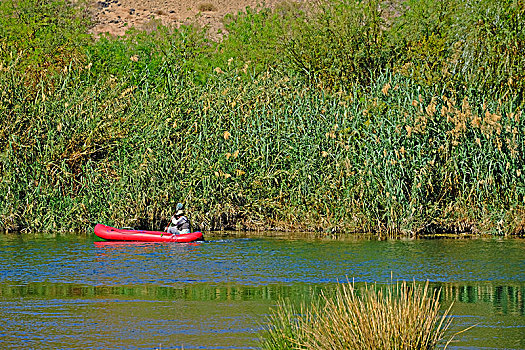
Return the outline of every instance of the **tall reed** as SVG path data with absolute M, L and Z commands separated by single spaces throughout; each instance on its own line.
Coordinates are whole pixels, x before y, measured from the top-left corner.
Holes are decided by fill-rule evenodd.
M 452 320 L 448 317 L 451 306 L 441 313 L 439 304 L 440 290 L 431 291 L 427 282 L 423 287 L 415 283 L 398 282 L 385 288 L 368 285 L 361 289 L 355 287 L 353 283 L 341 284 L 336 290 L 334 295 L 322 294 L 320 301 L 297 308 L 285 302 L 281 302 L 268 318 L 268 326 L 261 339 L 262 349 L 419 349 L 434 349 L 440 343 Z
M 511 98 L 481 101 L 434 95 L 429 91 L 415 89 L 408 78 L 387 74 L 376 81 L 368 95 L 362 97 L 358 88 L 348 97 L 326 95 L 299 81 L 268 73 L 240 85 L 236 77 L 246 74 L 243 69 L 224 66 L 213 82 L 202 87 L 180 76 L 168 77 L 172 91 L 132 85 L 125 79 L 110 78 L 84 81 L 83 74 L 72 73 L 60 78 L 54 92 L 32 94 L 8 67 L 0 75 L 3 86 L 0 103 L 7 112 L 0 136 L 2 181 L 0 188 L 4 204 L 0 209 L 1 226 L 37 229 L 70 229 L 90 226 L 97 221 L 126 226 L 162 227 L 177 201 L 187 201 L 196 227 L 204 229 L 233 228 L 269 228 L 352 231 L 416 234 L 430 232 L 433 228 L 501 231 L 504 223 L 515 222 L 516 233 L 520 228 L 519 215 L 524 198 L 525 188 L 522 181 L 524 145 L 522 133 L 524 119 Z

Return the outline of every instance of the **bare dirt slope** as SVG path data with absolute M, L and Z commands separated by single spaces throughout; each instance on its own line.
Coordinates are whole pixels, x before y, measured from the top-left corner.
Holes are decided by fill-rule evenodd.
M 222 27 L 222 18 L 229 13 L 236 13 L 248 7 L 254 8 L 259 4 L 260 0 L 143 0 L 97 0 L 93 3 L 95 19 L 97 23 L 91 30 L 96 35 L 107 33 L 119 36 L 125 34 L 125 31 L 131 27 L 146 29 L 151 26 L 153 20 L 161 21 L 165 25 L 179 25 L 194 22 L 202 26 L 209 26 L 211 36 L 217 38 L 222 37 L 218 32 Z M 266 0 L 263 6 L 273 6 L 281 0 Z

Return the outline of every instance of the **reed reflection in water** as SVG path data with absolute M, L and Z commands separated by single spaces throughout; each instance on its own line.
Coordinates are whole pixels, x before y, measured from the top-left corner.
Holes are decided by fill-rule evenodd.
M 25 338 L 31 348 L 45 348 L 50 345 L 62 347 L 70 341 L 84 348 L 113 348 L 117 345 L 123 348 L 134 347 L 142 348 L 164 344 L 163 348 L 169 348 L 169 344 L 185 344 L 184 348 L 200 347 L 205 348 L 248 348 L 257 346 L 257 338 L 264 316 L 281 298 L 298 303 L 318 295 L 321 289 L 331 289 L 334 285 L 248 286 L 195 284 L 181 288 L 158 286 L 91 286 L 64 284 L 33 283 L 26 285 L 0 285 L 1 318 L 9 321 L 4 329 L 3 345 L 15 344 Z M 452 312 L 454 321 L 448 335 L 477 323 L 475 328 L 457 337 L 451 348 L 475 347 L 512 348 L 523 348 L 525 340 L 524 331 L 525 310 L 524 303 L 525 285 L 515 285 L 432 283 L 433 288 L 442 288 L 442 303 L 445 307 L 454 301 Z M 79 342 L 76 338 L 80 333 L 84 339 Z

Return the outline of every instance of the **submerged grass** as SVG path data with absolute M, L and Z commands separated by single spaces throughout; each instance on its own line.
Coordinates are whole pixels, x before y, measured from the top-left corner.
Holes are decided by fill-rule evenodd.
M 352 283 L 340 284 L 333 295 L 322 294 L 320 300 L 297 308 L 287 302 L 281 302 L 268 318 L 268 326 L 261 339 L 262 349 L 419 349 L 435 349 L 442 340 L 451 322 L 448 316 L 450 307 L 441 314 L 439 301 L 440 290 L 431 291 L 427 282 L 424 286 L 399 282 L 385 288 L 369 285 L 359 289 Z
M 487 90 L 478 90 L 478 77 L 468 80 L 468 69 L 434 78 L 453 57 L 444 52 L 395 55 L 402 47 L 428 49 L 429 32 L 441 33 L 442 44 L 452 42 L 453 26 L 447 31 L 428 22 L 400 44 L 398 22 L 417 15 L 417 5 L 396 14 L 375 13 L 379 2 L 326 2 L 319 12 L 295 4 L 233 16 L 227 20 L 229 35 L 222 43 L 209 42 L 204 32 L 190 26 L 176 29 L 157 26 L 152 32 L 131 32 L 124 38 L 103 38 L 97 41 L 58 41 L 72 56 L 68 66 L 50 48 L 48 25 L 34 31 L 35 46 L 42 40 L 51 58 L 35 73 L 26 67 L 39 67 L 29 49 L 17 46 L 17 37 L 23 36 L 14 20 L 24 6 L 32 8 L 29 0 L 12 7 L 13 1 L 2 2 L 0 10 L 10 14 L 0 22 L 4 51 L 0 68 L 0 228 L 11 230 L 91 230 L 95 223 L 151 228 L 163 228 L 177 202 L 185 202 L 197 229 L 271 229 L 346 232 L 364 231 L 381 235 L 420 235 L 447 232 L 491 232 L 495 234 L 520 234 L 525 230 L 524 140 L 525 130 L 519 61 L 524 52 L 500 50 L 501 55 L 509 55 L 512 84 L 499 83 Z M 372 28 L 354 31 L 357 22 L 345 20 L 354 9 Z M 521 14 L 521 3 L 505 3 L 508 19 Z M 507 72 L 506 68 L 491 66 L 491 78 Z M 353 43 L 336 40 L 350 30 Z M 67 19 L 60 17 L 56 28 L 67 30 Z M 437 57 L 442 64 L 430 67 L 428 57 Z M 494 31 L 506 29 L 507 22 L 499 22 Z M 74 11 L 75 24 L 84 18 Z M 375 51 L 367 58 L 365 50 Z

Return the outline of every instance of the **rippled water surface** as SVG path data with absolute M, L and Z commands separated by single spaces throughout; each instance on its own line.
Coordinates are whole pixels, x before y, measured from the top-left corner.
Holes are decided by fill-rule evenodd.
M 525 241 L 492 239 L 462 240 L 376 241 L 363 240 L 335 241 L 271 238 L 232 238 L 208 237 L 206 242 L 191 244 L 163 243 L 117 243 L 95 242 L 90 238 L 68 237 L 54 237 L 0 236 L 0 344 L 2 348 L 137 349 L 169 348 L 200 349 L 249 349 L 257 347 L 257 339 L 264 317 L 280 298 L 300 300 L 348 278 L 358 283 L 370 282 L 389 283 L 391 279 L 426 281 L 443 288 L 443 305 L 454 303 L 452 312 L 454 319 L 450 334 L 475 324 L 475 328 L 456 336 L 449 348 L 458 349 L 498 348 L 525 349 Z

